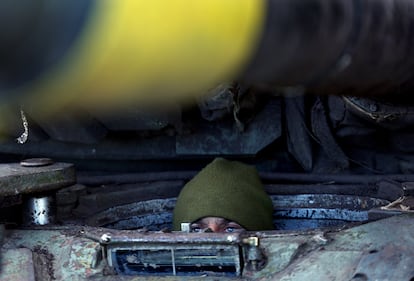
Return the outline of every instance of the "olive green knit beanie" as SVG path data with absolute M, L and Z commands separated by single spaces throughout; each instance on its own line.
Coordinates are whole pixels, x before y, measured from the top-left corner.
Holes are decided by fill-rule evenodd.
M 185 185 L 178 197 L 173 216 L 173 230 L 180 230 L 181 223 L 186 222 L 190 223 L 207 216 L 216 217 L 221 217 L 238 223 L 248 230 L 270 230 L 274 228 L 272 220 L 273 210 L 272 201 L 265 191 L 255 168 L 239 162 L 229 161 L 222 158 L 217 158 L 203 169 L 191 180 Z

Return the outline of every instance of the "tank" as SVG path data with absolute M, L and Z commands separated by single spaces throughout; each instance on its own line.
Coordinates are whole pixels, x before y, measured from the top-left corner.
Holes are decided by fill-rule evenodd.
M 412 230 L 414 150 L 413 142 L 414 104 L 409 94 L 412 89 L 412 26 L 413 4 L 408 1 L 291 1 L 214 1 L 195 3 L 183 0 L 163 1 L 71 1 L 28 1 L 24 4 L 0 3 L 1 72 L 0 95 L 0 280 L 152 280 L 412 280 L 414 275 L 410 267 L 414 250 Z M 178 196 L 184 185 L 217 156 L 255 166 L 273 205 L 273 230 L 232 233 L 192 233 L 185 230 L 172 232 L 172 213 Z

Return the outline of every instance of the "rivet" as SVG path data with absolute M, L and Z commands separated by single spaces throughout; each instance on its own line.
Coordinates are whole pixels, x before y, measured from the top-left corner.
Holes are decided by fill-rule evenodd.
M 103 234 L 100 238 L 100 242 L 103 243 L 109 243 L 111 241 L 111 237 L 110 234 Z

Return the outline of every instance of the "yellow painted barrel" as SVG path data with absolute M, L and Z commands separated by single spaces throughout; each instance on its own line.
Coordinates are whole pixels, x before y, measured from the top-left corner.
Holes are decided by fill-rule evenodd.
M 264 22 L 266 1 L 262 0 L 126 0 L 99 0 L 95 5 L 79 37 L 59 64 L 42 74 L 37 80 L 19 89 L 21 91 L 29 91 L 32 98 L 24 101 L 34 107 L 52 110 L 74 100 L 88 107 L 110 108 L 125 103 L 135 102 L 139 103 L 154 102 L 161 103 L 167 100 L 182 100 L 206 90 L 223 81 L 234 79 L 249 61 L 256 48 Z

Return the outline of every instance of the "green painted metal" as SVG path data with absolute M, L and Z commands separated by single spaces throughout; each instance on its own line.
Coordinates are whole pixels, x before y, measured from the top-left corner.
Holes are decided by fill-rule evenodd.
M 32 250 L 25 248 L 20 248 L 18 249 L 12 249 L 4 250 L 0 251 L 1 255 L 0 266 L 0 280 L 5 281 L 35 281 L 35 270 L 34 268 Z
M 323 229 L 301 232 L 276 231 L 247 233 L 259 238 L 258 245 L 266 259 L 266 263 L 263 269 L 256 271 L 248 267 L 244 267 L 241 279 L 250 280 L 282 280 L 287 281 L 310 280 L 358 280 L 358 278 L 368 278 L 365 280 L 412 280 L 414 272 L 410 264 L 414 255 L 414 226 L 413 222 L 414 214 L 407 213 L 402 215 L 392 217 L 344 229 Z M 1 280 L 9 280 L 18 269 L 30 270 L 29 249 L 34 255 L 46 255 L 51 263 L 52 268 L 48 271 L 55 280 L 214 280 L 218 278 L 211 276 L 197 277 L 124 276 L 120 275 L 114 276 L 107 267 L 104 259 L 100 258 L 101 246 L 95 239 L 88 238 L 81 227 L 62 227 L 53 229 L 39 226 L 39 229 L 6 231 L 6 236 L 1 251 L 3 255 L 2 263 L 3 271 Z M 27 263 L 22 267 L 12 257 L 19 252 L 19 248 L 24 250 Z M 147 235 L 146 239 L 151 240 L 151 233 L 172 238 L 164 242 L 174 246 L 174 233 L 166 235 L 149 232 L 139 235 Z M 41 268 L 34 258 L 33 267 L 37 270 Z M 128 240 L 127 232 L 121 231 L 124 239 Z M 234 280 L 234 278 L 220 277 L 220 280 Z M 96 228 L 99 233 L 105 233 L 105 229 Z M 184 239 L 185 234 L 179 233 L 177 237 Z M 109 230 L 114 234 L 118 230 Z
M 20 194 L 26 194 L 38 192 L 44 192 L 71 185 L 76 183 L 75 167 L 71 164 L 63 163 L 56 163 L 51 165 L 40 167 L 24 167 L 19 164 L 14 163 L 12 164 L 0 164 L 0 196 L 10 196 Z

